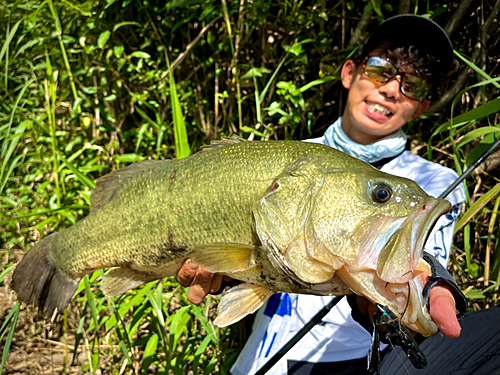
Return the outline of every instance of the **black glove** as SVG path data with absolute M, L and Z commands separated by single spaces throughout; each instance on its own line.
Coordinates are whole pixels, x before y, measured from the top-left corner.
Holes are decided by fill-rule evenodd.
M 465 296 L 459 288 L 456 282 L 449 272 L 447 271 L 435 257 L 424 251 L 423 258 L 431 267 L 432 276 L 430 277 L 423 290 L 423 298 L 429 310 L 429 295 L 432 288 L 437 285 L 444 285 L 448 286 L 455 300 L 457 320 L 461 320 L 465 316 L 468 310 L 467 301 Z

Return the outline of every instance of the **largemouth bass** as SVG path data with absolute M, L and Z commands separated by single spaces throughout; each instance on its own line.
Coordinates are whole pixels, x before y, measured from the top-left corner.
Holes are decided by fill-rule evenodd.
M 20 301 L 38 306 L 49 316 L 66 309 L 83 276 L 99 269 L 109 268 L 102 281 L 104 293 L 109 296 L 118 295 L 134 287 L 175 274 L 187 258 L 213 272 L 221 273 L 246 282 L 229 291 L 221 300 L 216 324 L 226 326 L 257 310 L 275 292 L 303 293 L 321 295 L 345 295 L 353 292 L 391 309 L 407 327 L 428 336 L 437 333 L 437 326 L 432 320 L 422 299 L 422 273 L 430 274 L 430 269 L 421 257 L 425 241 L 435 221 L 451 207 L 447 201 L 430 197 L 413 181 L 383 173 L 361 161 L 324 145 L 291 141 L 247 142 L 235 136 L 213 143 L 198 153 L 182 160 L 146 161 L 117 170 L 99 179 L 92 193 L 90 214 L 68 229 L 48 236 L 30 249 L 15 269 L 12 285 Z

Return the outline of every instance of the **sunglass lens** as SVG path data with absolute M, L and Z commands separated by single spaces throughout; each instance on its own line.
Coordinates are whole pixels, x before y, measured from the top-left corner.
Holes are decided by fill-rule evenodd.
M 397 74 L 397 68 L 388 61 L 384 59 L 378 57 L 372 56 L 367 60 L 365 68 L 365 74 L 369 77 L 381 83 L 385 83 L 386 82 Z
M 430 85 L 424 80 L 416 76 L 399 72 L 397 68 L 390 62 L 380 57 L 374 56 L 370 56 L 364 66 L 364 71 L 366 75 L 373 80 L 382 84 L 386 83 L 397 75 L 402 75 L 401 92 L 407 97 L 414 100 L 421 101 L 425 100 L 428 96 L 431 90 Z
M 410 98 L 415 100 L 422 101 L 428 97 L 430 91 L 430 87 L 428 83 L 422 79 L 418 77 L 411 75 L 405 75 L 405 76 L 402 82 L 401 88 L 404 95 Z

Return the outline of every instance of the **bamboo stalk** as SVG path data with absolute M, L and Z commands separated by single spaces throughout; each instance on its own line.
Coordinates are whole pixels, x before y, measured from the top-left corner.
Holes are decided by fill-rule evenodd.
M 238 112 L 238 119 L 239 125 L 237 131 L 240 132 L 243 125 L 242 122 L 241 90 L 239 79 L 237 63 L 238 64 L 239 41 L 239 37 L 235 38 L 233 34 L 228 11 L 227 4 L 226 0 L 222 0 L 223 10 L 224 14 L 224 18 L 228 32 L 230 43 L 232 55 L 232 59 L 231 64 L 229 69 L 232 73 L 234 81 L 236 88 L 236 93 Z M 242 7 L 244 3 L 244 0 L 240 0 L 239 17 L 238 21 L 238 25 L 240 25 L 240 19 L 242 23 Z
M 74 100 L 78 99 L 78 95 L 71 68 L 66 51 L 62 38 L 62 29 L 59 17 L 54 7 L 52 0 L 48 0 L 48 4 L 55 23 L 56 34 L 58 39 L 63 59 L 68 76 L 70 81 L 70 85 Z M 81 109 L 82 108 L 78 107 L 78 113 L 81 113 Z
M 61 207 L 60 206 L 60 194 L 59 171 L 59 164 L 57 152 L 57 148 L 55 116 L 55 85 L 53 81 L 53 76 L 52 69 L 49 57 L 48 52 L 46 53 L 47 59 L 47 74 L 50 79 L 50 84 L 47 78 L 44 79 L 44 84 L 46 104 L 47 118 L 49 123 L 49 127 L 51 143 L 51 149 L 53 160 L 53 171 L 56 188 L 57 204 L 57 208 Z
M 484 284 L 487 288 L 489 282 L 490 268 L 490 255 L 493 250 L 493 246 L 492 235 L 495 228 L 495 224 L 499 206 L 500 204 L 500 196 L 498 196 L 496 200 L 492 214 L 490 220 L 488 231 L 487 243 L 485 261 L 485 267 Z

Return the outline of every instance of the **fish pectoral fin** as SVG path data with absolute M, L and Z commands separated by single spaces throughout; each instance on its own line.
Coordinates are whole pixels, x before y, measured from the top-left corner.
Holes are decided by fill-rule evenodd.
M 192 262 L 200 266 L 213 273 L 230 273 L 244 271 L 256 266 L 255 259 L 255 254 L 256 246 L 250 245 L 231 243 L 214 243 L 212 244 L 203 245 L 196 248 L 190 258 Z
M 108 271 L 103 278 L 101 287 L 105 296 L 109 297 L 121 295 L 129 290 L 159 279 L 163 277 L 156 275 L 149 275 L 125 268 L 116 268 Z
M 222 298 L 219 305 L 219 313 L 214 322 L 217 326 L 224 327 L 237 322 L 246 316 L 253 313 L 263 305 L 275 292 L 265 287 L 249 283 L 245 283 L 234 287 L 227 292 Z

